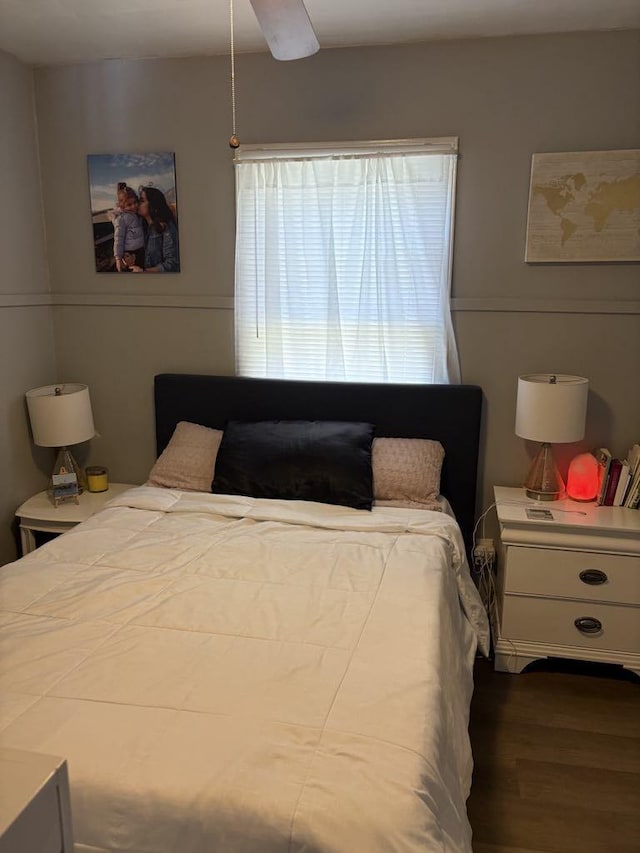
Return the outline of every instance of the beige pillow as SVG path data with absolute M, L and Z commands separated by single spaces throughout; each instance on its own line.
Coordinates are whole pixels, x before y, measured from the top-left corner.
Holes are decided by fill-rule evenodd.
M 442 510 L 436 499 L 440 491 L 440 475 L 445 452 L 440 442 L 422 439 L 376 438 L 373 443 L 372 452 L 372 461 L 375 505 Z
M 180 489 L 184 490 L 210 492 L 213 478 L 216 458 L 223 435 L 222 431 L 187 422 L 179 422 L 169 443 L 154 465 L 149 476 L 148 485 Z

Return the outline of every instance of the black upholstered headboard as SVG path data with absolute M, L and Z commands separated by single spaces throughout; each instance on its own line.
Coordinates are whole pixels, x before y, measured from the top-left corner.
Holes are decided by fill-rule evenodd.
M 410 385 L 289 381 L 201 375 L 162 374 L 155 377 L 156 439 L 158 456 L 168 443 L 177 423 L 183 420 L 222 430 L 229 419 L 251 420 L 288 419 L 364 421 L 376 424 L 376 435 L 440 440 L 446 452 L 440 490 L 451 503 L 466 541 L 469 546 L 474 524 L 482 392 L 478 386 L 450 385 Z

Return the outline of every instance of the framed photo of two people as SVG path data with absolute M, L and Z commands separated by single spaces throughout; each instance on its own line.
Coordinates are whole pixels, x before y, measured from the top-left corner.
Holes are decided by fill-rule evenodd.
M 89 183 L 96 272 L 120 274 L 167 273 L 180 272 L 180 261 L 175 163 L 174 152 L 135 154 L 88 154 Z

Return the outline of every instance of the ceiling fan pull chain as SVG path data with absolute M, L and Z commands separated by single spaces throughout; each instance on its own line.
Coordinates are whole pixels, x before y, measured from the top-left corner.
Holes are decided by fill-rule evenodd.
M 237 149 L 240 145 L 236 130 L 236 98 L 235 75 L 235 55 L 234 32 L 234 11 L 233 0 L 229 0 L 230 47 L 230 69 L 231 91 L 232 123 L 232 134 L 229 140 L 229 146 L 233 149 Z

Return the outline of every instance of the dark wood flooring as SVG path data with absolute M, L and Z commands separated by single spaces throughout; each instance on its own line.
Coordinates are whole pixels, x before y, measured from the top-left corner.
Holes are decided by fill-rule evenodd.
M 468 812 L 474 836 L 473 853 L 640 853 L 640 688 L 637 682 L 596 674 L 555 671 L 531 671 L 518 675 L 494 672 L 490 661 L 476 662 L 475 685 L 470 727 L 475 767 Z

